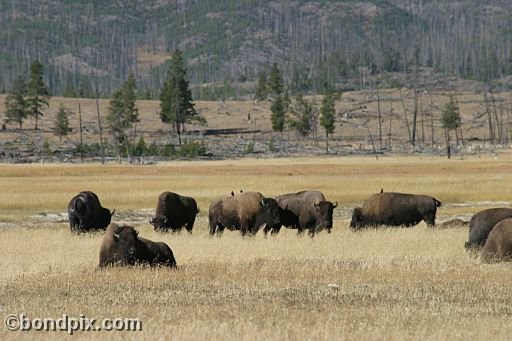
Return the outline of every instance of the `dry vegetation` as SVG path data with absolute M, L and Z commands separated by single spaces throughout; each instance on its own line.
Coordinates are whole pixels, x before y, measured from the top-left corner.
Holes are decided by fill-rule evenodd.
M 438 222 L 456 217 L 469 218 L 472 213 L 485 207 L 508 205 L 512 198 L 508 185 L 512 179 L 510 164 L 512 156 L 503 154 L 498 158 L 472 158 L 447 162 L 443 159 L 414 157 L 348 158 L 284 159 L 169 163 L 150 166 L 98 165 L 0 165 L 0 247 L 2 270 L 0 274 L 1 314 L 24 313 L 30 317 L 85 316 L 99 319 L 107 317 L 139 317 L 143 323 L 142 333 L 115 332 L 77 333 L 82 337 L 108 339 L 146 338 L 182 340 L 326 339 L 509 339 L 512 331 L 512 300 L 510 264 L 484 265 L 464 252 L 467 229 L 432 230 L 421 224 L 415 228 L 372 230 L 354 233 L 349 230 L 350 209 L 378 190 L 431 194 L 444 202 L 438 213 Z M 207 233 L 207 206 L 213 198 L 240 189 L 261 191 L 268 196 L 308 188 L 322 190 L 331 201 L 339 201 L 332 234 L 321 233 L 313 239 L 297 237 L 295 231 L 284 229 L 277 237 L 265 239 L 260 231 L 254 238 L 245 238 L 227 230 L 221 238 L 210 238 Z M 179 265 L 179 270 L 137 268 L 97 270 L 101 234 L 76 236 L 70 234 L 65 212 L 70 197 L 83 189 L 96 190 L 104 206 L 117 209 L 115 220 L 134 224 L 144 237 L 166 241 L 173 249 Z M 196 197 L 201 210 L 192 235 L 155 233 L 147 222 L 152 213 L 158 194 L 166 189 Z M 65 334 L 37 332 L 13 333 L 1 327 L 0 338 L 54 338 Z

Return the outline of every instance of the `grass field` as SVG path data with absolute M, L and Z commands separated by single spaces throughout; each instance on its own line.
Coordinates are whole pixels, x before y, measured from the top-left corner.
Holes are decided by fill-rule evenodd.
M 348 227 L 352 208 L 379 190 L 429 194 L 444 202 L 437 215 L 439 222 L 456 217 L 468 219 L 473 213 L 486 207 L 507 206 L 511 201 L 512 155 L 503 154 L 498 156 L 446 161 L 440 158 L 401 156 L 375 158 L 250 159 L 225 161 L 176 162 L 147 166 L 107 165 L 0 165 L 0 312 L 2 316 L 24 313 L 29 318 L 86 316 L 96 318 L 138 317 L 142 322 L 142 332 L 78 332 L 78 337 L 92 339 L 240 340 L 361 339 L 390 340 L 510 339 L 512 331 L 512 273 L 510 263 L 485 265 L 464 251 L 467 229 L 434 230 L 421 223 L 415 228 L 370 230 L 354 233 Z M 284 229 L 278 236 L 265 239 L 261 232 L 252 238 L 242 238 L 238 233 L 226 231 L 221 238 L 209 238 L 207 213 L 210 200 L 240 189 L 260 191 L 268 196 L 305 189 L 320 189 L 330 201 L 338 201 L 332 235 L 322 232 L 314 238 L 296 236 L 296 231 Z M 173 250 L 179 266 L 177 270 L 140 268 L 117 268 L 100 271 L 97 267 L 101 233 L 77 236 L 70 234 L 65 211 L 70 198 L 85 188 L 96 191 L 105 207 L 117 209 L 113 221 L 133 224 L 144 237 L 167 242 Z M 182 233 L 177 235 L 156 233 L 147 222 L 152 215 L 158 194 L 166 190 L 196 197 L 201 210 L 192 235 Z M 0 339 L 31 339 L 63 337 L 65 332 L 11 332 L 1 326 Z

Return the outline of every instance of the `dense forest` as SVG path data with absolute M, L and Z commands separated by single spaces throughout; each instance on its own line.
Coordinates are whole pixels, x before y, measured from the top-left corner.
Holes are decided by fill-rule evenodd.
M 358 1 L 354 0 L 280 1 L 245 0 L 128 0 L 121 1 L 43 0 L 0 1 L 0 92 L 9 91 L 17 77 L 28 74 L 31 63 L 37 59 L 45 66 L 45 80 L 52 95 L 91 96 L 98 91 L 101 97 L 109 97 L 132 72 L 136 76 L 139 91 L 147 98 L 157 98 L 173 50 L 181 49 L 187 62 L 189 80 L 197 99 L 234 98 L 252 94 L 259 75 L 274 63 L 278 63 L 291 94 L 305 93 L 314 94 L 322 91 L 324 84 L 333 84 L 340 89 L 363 89 L 370 86 L 367 80 L 373 75 L 381 75 L 379 82 L 382 87 L 401 85 L 394 83 L 385 75 L 401 72 L 413 72 L 420 67 L 442 74 L 494 84 L 505 83 L 512 70 L 512 2 L 505 0 L 378 0 Z

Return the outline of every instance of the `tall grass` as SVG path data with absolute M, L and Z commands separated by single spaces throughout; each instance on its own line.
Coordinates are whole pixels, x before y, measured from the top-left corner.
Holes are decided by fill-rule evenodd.
M 10 313 L 24 313 L 31 318 L 87 315 L 94 318 L 137 317 L 143 321 L 143 332 L 78 332 L 82 338 L 135 339 L 148 338 L 182 340 L 329 339 L 509 339 L 512 328 L 512 293 L 509 289 L 512 277 L 509 264 L 484 265 L 464 251 L 467 229 L 433 230 L 422 223 L 413 228 L 371 230 L 354 233 L 348 227 L 352 207 L 380 189 L 435 195 L 445 205 L 438 210 L 438 220 L 445 220 L 454 215 L 467 216 L 485 205 L 511 200 L 507 185 L 512 177 L 508 171 L 509 160 L 471 160 L 447 162 L 441 159 L 423 160 L 413 156 L 378 160 L 361 158 L 292 159 L 207 162 L 181 162 L 152 166 L 47 165 L 0 166 L 0 264 L 0 312 L 4 316 Z M 220 238 L 209 238 L 207 231 L 207 209 L 211 199 L 241 189 L 258 191 L 271 195 L 309 188 L 322 190 L 330 200 L 339 202 L 332 235 L 322 232 L 313 238 L 296 236 L 296 231 L 284 229 L 278 236 L 266 238 L 260 233 L 252 238 L 242 238 L 239 233 L 228 231 Z M 71 235 L 65 215 L 68 199 L 82 189 L 95 190 L 106 207 L 119 209 L 115 219 L 132 223 L 144 237 L 167 242 L 174 251 L 179 266 L 177 270 L 142 268 L 97 269 L 98 255 L 102 234 Z M 142 217 L 151 215 L 159 192 L 169 190 L 196 197 L 201 210 L 192 235 L 155 233 Z M 54 338 L 65 334 L 52 332 L 10 332 L 1 326 L 0 338 Z

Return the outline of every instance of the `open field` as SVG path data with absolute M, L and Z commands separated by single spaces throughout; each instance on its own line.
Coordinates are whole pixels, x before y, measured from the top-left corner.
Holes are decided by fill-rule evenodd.
M 421 223 L 415 228 L 371 230 L 354 233 L 348 227 L 352 208 L 379 190 L 429 194 L 444 202 L 437 215 L 439 222 L 458 217 L 469 219 L 473 213 L 487 207 L 508 206 L 512 199 L 512 155 L 504 153 L 497 158 L 486 157 L 447 161 L 443 158 L 400 156 L 373 158 L 355 157 L 333 158 L 255 159 L 163 163 L 149 166 L 52 164 L 0 165 L 0 309 L 2 319 L 12 312 L 34 318 L 71 316 L 97 318 L 138 317 L 142 322 L 142 332 L 77 332 L 79 337 L 90 339 L 254 340 L 343 339 L 434 339 L 509 339 L 512 332 L 512 273 L 510 264 L 485 265 L 465 252 L 463 245 L 467 238 L 467 229 L 434 230 Z M 236 232 L 226 231 L 221 238 L 209 238 L 207 213 L 210 200 L 240 189 L 260 191 L 269 196 L 305 189 L 320 189 L 330 201 L 338 201 L 332 235 L 322 232 L 314 238 L 298 238 L 295 231 L 283 229 L 278 236 L 265 239 L 260 231 L 254 238 L 243 238 Z M 70 234 L 65 210 L 70 197 L 85 189 L 96 191 L 105 207 L 117 209 L 113 221 L 133 224 L 144 237 L 167 242 L 173 250 L 179 266 L 177 270 L 137 268 L 97 269 L 101 233 L 77 236 Z M 182 233 L 177 235 L 156 233 L 146 221 L 152 216 L 158 193 L 168 190 L 195 197 L 201 210 L 192 235 Z M 56 338 L 66 332 L 11 332 L 1 326 L 0 339 Z

